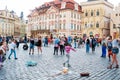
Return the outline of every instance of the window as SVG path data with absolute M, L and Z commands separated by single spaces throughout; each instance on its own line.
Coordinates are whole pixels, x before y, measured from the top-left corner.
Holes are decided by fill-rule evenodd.
M 61 29 L 61 25 L 60 23 L 59 29 Z
M 99 16 L 99 11 L 98 9 L 96 15 Z
M 88 16 L 88 13 L 86 11 L 85 16 Z
M 91 16 L 93 16 L 93 9 L 91 12 Z
M 74 30 L 76 30 L 76 24 L 74 24 Z
M 73 11 L 71 14 L 71 18 L 73 18 Z
M 87 28 L 87 23 L 85 23 L 85 28 Z
M 73 29 L 73 24 L 71 24 L 71 29 Z
M 97 21 L 96 26 L 96 28 L 99 28 L 99 23 Z
M 79 25 L 77 25 L 77 30 L 79 30 Z
M 63 29 L 65 29 L 65 22 L 63 25 Z
M 76 14 L 74 14 L 74 18 L 76 18 Z
M 113 29 L 117 28 L 116 27 L 116 24 L 113 24 Z
M 54 19 L 54 14 L 52 14 L 52 19 Z

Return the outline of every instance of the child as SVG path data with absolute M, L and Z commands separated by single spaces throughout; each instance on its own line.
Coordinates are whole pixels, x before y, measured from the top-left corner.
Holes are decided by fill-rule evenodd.
M 77 51 L 73 48 L 72 48 L 70 44 L 68 43 L 65 44 L 65 49 L 66 53 L 67 61 L 66 60 L 63 64 L 64 68 L 66 63 L 67 63 L 67 66 L 70 67 L 69 61 L 70 57 L 70 50 Z
M 10 53 L 8 57 L 9 60 L 13 52 L 14 54 L 14 59 L 17 60 L 15 48 L 16 46 L 16 42 L 13 38 L 12 41 L 9 46 L 10 50 Z

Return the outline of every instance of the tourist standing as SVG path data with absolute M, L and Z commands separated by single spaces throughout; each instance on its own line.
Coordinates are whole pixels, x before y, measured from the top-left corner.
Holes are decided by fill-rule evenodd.
M 41 46 L 42 48 L 42 43 L 41 36 L 39 37 L 38 38 L 37 46 L 38 50 L 38 55 L 40 50 L 42 54 L 42 50 Z
M 106 50 L 107 46 L 106 48 L 107 44 L 106 37 L 104 35 L 101 43 L 102 45 L 102 53 L 101 57 L 107 58 L 106 57 Z
M 90 47 L 90 42 L 89 37 L 87 37 L 86 42 L 86 53 L 89 53 Z
M 112 55 L 112 61 L 110 65 L 111 66 L 106 67 L 109 69 L 112 69 L 113 67 L 114 62 L 116 66 L 115 67 L 115 68 L 119 68 L 117 57 L 117 55 L 119 52 L 119 42 L 120 40 L 116 38 L 116 35 L 114 34 L 112 42 L 112 47 L 113 45 L 112 50 L 113 57 Z
M 9 56 L 8 57 L 9 60 L 12 54 L 13 52 L 14 54 L 14 59 L 16 60 L 17 59 L 16 54 L 16 49 L 15 51 L 16 43 L 16 42 L 13 38 L 12 41 L 9 46 L 10 52 Z
M 31 53 L 31 51 L 33 55 L 34 53 L 34 40 L 33 36 L 31 36 L 30 41 L 30 45 L 29 56 Z
M 95 51 L 96 41 L 94 37 L 94 35 L 91 40 L 91 41 L 92 53 L 96 52 Z
M 109 36 L 107 43 L 108 53 L 108 57 L 110 62 L 111 60 L 111 58 L 113 54 L 112 53 L 112 36 Z

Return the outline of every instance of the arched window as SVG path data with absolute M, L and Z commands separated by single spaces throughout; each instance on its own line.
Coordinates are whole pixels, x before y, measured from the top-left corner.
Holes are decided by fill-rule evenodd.
M 99 16 L 99 10 L 97 10 L 96 15 Z
M 96 26 L 96 28 L 99 28 L 99 23 L 97 21 Z
M 87 28 L 87 23 L 85 23 L 85 28 Z
M 86 10 L 85 15 L 86 16 L 88 16 L 88 12 Z
M 93 10 L 91 10 L 91 16 L 93 16 L 94 12 L 93 14 Z

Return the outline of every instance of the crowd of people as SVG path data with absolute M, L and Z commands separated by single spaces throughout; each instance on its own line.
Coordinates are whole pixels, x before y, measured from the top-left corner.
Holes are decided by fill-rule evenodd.
M 24 38 L 24 44 L 27 45 L 28 45 L 29 42 L 29 55 L 33 55 L 35 54 L 34 49 L 35 46 L 37 46 L 38 54 L 42 53 L 42 47 L 47 47 L 52 44 L 53 46 L 54 44 L 53 51 L 53 55 L 66 55 L 67 59 L 68 60 L 63 63 L 63 66 L 66 66 L 67 63 L 67 67 L 70 67 L 71 66 L 69 62 L 70 56 L 70 50 L 76 51 L 76 48 L 81 48 L 85 47 L 86 51 L 86 53 L 90 53 L 90 49 L 91 47 L 91 51 L 94 55 L 95 53 L 95 48 L 99 46 L 101 46 L 101 52 L 102 50 L 101 57 L 106 58 L 107 54 L 108 51 L 108 58 L 110 62 L 111 60 L 111 64 L 106 68 L 111 69 L 112 69 L 115 62 L 115 68 L 119 68 L 117 57 L 118 52 L 119 54 L 119 49 L 120 39 L 115 37 L 114 35 L 112 39 L 112 36 L 109 36 L 107 37 L 103 35 L 103 37 L 101 39 L 97 38 L 93 37 L 95 36 L 87 37 L 79 37 L 75 36 L 75 37 L 68 36 L 66 37 L 65 35 L 61 37 L 47 37 L 49 36 L 44 37 L 44 38 L 40 36 L 36 39 L 32 36 L 31 36 L 28 41 L 27 35 L 25 35 Z M 18 59 L 16 55 L 16 49 L 14 48 L 19 48 L 19 44 L 21 42 L 19 42 L 20 40 L 13 37 L 11 38 L 4 38 L 0 36 L 0 67 L 4 66 L 1 64 L 5 61 L 3 60 L 2 60 L 7 51 L 9 50 L 9 54 L 7 58 L 10 59 L 11 59 L 11 56 L 14 52 L 14 59 L 16 60 Z M 60 54 L 59 52 L 60 49 Z M 112 57 L 112 61 L 111 59 Z M 43 46 L 42 45 L 43 43 Z

